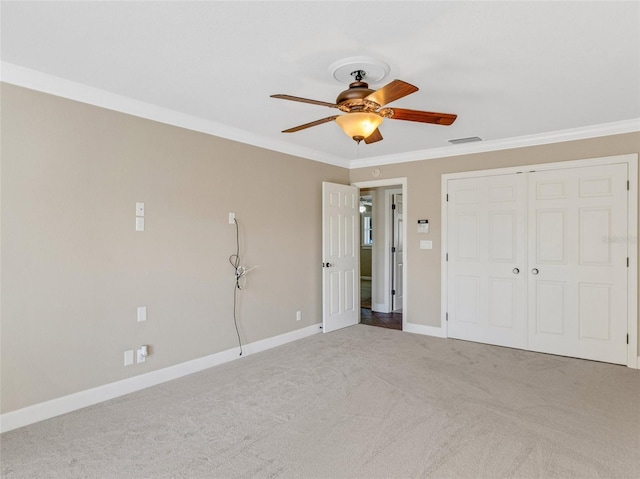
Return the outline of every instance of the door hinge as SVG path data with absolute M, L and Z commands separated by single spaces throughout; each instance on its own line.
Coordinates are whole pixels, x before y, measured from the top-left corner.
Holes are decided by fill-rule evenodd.
M 630 262 L 629 261 L 629 257 L 627 257 L 627 267 L 629 267 Z
M 626 339 L 626 343 L 629 344 L 629 334 L 627 334 Z
M 446 199 L 447 203 L 449 200 L 449 196 L 450 195 L 446 194 Z
M 392 295 L 396 295 L 396 291 L 394 288 L 391 293 Z
M 448 312 L 444 313 L 446 314 L 446 321 L 448 321 Z
M 629 192 L 630 188 L 630 182 L 631 181 L 627 180 L 627 189 Z
M 396 208 L 396 204 L 392 204 L 391 206 L 392 210 L 395 210 Z
M 448 263 L 448 253 L 446 253 L 446 260 Z
M 394 247 L 392 247 L 391 250 L 392 253 L 395 253 L 396 252 L 396 248 Z

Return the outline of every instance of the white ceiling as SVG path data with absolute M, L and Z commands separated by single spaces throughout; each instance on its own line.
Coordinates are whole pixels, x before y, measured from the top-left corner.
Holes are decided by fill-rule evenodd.
M 562 132 L 635 131 L 640 117 L 640 2 L 510 2 L 380 1 L 282 2 L 276 1 L 184 2 L 1 2 L 2 80 L 72 97 L 86 85 L 85 98 L 101 96 L 95 103 L 146 116 L 187 126 L 284 152 L 346 166 L 428 157 L 433 150 L 440 156 L 460 150 L 461 146 L 449 146 L 448 139 L 477 136 L 485 140 L 480 148 L 525 138 L 562 138 Z M 328 67 L 337 60 L 354 56 L 372 56 L 389 63 L 392 72 L 383 82 L 369 85 L 376 89 L 397 77 L 421 88 L 391 106 L 459 114 L 455 124 L 447 127 L 387 119 L 380 128 L 385 141 L 358 146 L 333 122 L 288 135 L 280 130 L 335 114 L 336 110 L 314 105 L 271 99 L 270 94 L 282 93 L 331 102 L 347 86 L 334 80 Z

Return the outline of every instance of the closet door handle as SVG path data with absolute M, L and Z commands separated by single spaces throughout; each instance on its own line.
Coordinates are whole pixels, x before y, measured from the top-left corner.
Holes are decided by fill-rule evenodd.
M 539 272 L 540 271 L 536 268 L 533 268 L 531 271 L 532 274 L 537 275 Z
M 517 267 L 513 269 L 513 273 L 515 274 L 519 274 L 520 271 L 519 268 L 518 269 Z

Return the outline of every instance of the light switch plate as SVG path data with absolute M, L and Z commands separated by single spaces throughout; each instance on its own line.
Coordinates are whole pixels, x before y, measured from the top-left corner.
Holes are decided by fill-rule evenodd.
M 136 202 L 136 216 L 139 217 L 144 217 L 144 203 L 140 202 Z
M 136 217 L 136 231 L 144 231 L 145 226 L 144 223 L 144 218 L 142 217 Z
M 147 317 L 147 313 L 146 306 L 142 306 L 144 307 L 138 307 L 137 310 L 137 321 L 139 322 L 146 321 Z
M 429 249 L 429 250 L 433 248 L 431 240 L 420 240 L 420 249 Z

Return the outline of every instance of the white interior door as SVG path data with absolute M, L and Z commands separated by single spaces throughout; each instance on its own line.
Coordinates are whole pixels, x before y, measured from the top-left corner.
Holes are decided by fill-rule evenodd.
M 402 309 L 403 301 L 403 273 L 404 261 L 403 244 L 404 240 L 403 235 L 403 207 L 402 194 L 394 194 L 392 197 L 392 266 L 392 311 L 398 311 Z
M 323 252 L 323 333 L 353 325 L 359 323 L 359 241 L 360 237 L 359 228 L 359 188 L 350 186 L 323 182 L 322 246 Z
M 448 263 L 447 308 L 449 337 L 518 348 L 526 348 L 526 218 L 526 177 L 521 174 L 506 175 L 448 180 Z
M 531 350 L 622 364 L 627 363 L 627 168 L 626 164 L 608 165 L 529 173 L 529 267 L 527 272 L 529 287 L 529 346 Z

